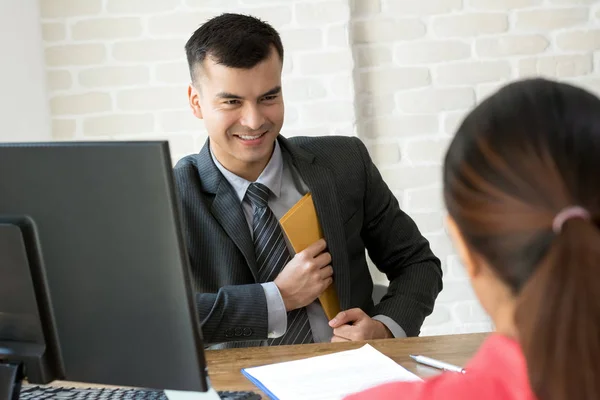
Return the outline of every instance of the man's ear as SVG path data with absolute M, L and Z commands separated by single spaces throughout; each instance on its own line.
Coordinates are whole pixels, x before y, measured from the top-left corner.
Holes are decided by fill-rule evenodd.
M 188 96 L 189 104 L 192 110 L 193 115 L 200 119 L 204 119 L 203 118 L 200 102 L 200 96 L 199 92 L 191 82 L 188 86 Z
M 467 244 L 462 234 L 453 218 L 447 215 L 446 221 L 449 232 L 454 245 L 458 252 L 463 265 L 470 279 L 477 277 L 482 271 L 481 264 L 481 260 L 478 255 L 473 252 Z

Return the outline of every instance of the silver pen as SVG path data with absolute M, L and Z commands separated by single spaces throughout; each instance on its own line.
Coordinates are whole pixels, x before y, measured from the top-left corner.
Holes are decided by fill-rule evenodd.
M 456 372 L 465 374 L 466 370 L 464 368 L 424 356 L 420 355 L 410 355 L 411 358 L 418 363 L 422 364 L 443 370 L 448 371 Z

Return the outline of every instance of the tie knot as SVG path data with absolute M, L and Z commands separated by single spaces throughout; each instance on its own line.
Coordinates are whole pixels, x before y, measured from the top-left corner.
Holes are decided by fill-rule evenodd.
M 268 203 L 268 199 L 269 197 L 270 191 L 268 187 L 262 184 L 258 183 L 251 183 L 247 190 L 246 194 L 249 200 L 253 206 L 258 207 L 266 207 Z

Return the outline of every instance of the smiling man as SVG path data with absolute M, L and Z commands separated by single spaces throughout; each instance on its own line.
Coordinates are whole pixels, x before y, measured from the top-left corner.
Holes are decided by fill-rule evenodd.
M 418 335 L 424 318 L 431 313 L 436 298 L 442 287 L 440 263 L 410 217 L 405 214 L 382 178 L 361 141 L 351 137 L 295 137 L 288 139 L 280 134 L 284 121 L 284 104 L 281 80 L 284 52 L 279 34 L 268 24 L 254 17 L 235 14 L 223 14 L 208 21 L 195 31 L 185 46 L 192 81 L 188 89 L 189 104 L 194 115 L 203 120 L 209 137 L 202 150 L 179 161 L 174 170 L 183 216 L 197 302 L 205 342 L 219 348 L 355 340 Z M 308 191 L 312 194 L 325 238 L 295 255 L 277 221 Z M 373 283 L 367 266 L 365 249 L 376 266 L 390 279 L 389 291 L 377 305 L 372 300 Z M 336 287 L 342 312 L 329 322 L 317 298 L 332 283 Z

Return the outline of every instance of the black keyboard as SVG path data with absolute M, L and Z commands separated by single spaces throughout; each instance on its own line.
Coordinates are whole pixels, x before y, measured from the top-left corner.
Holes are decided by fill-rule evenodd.
M 169 400 L 163 391 L 158 391 L 134 389 L 102 388 L 82 388 L 60 387 L 45 386 L 23 385 L 20 394 L 20 400 L 38 400 L 53 399 L 76 400 L 92 399 L 95 400 Z M 220 398 L 224 400 L 260 400 L 261 396 L 256 393 L 248 391 L 217 391 Z

